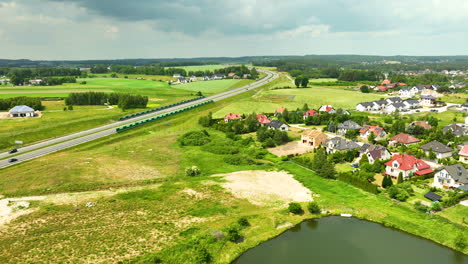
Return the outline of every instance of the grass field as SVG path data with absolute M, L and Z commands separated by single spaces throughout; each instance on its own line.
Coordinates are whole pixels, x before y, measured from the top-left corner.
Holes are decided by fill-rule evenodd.
M 181 68 L 187 71 L 187 72 L 192 71 L 213 71 L 219 69 L 225 68 L 225 66 L 220 64 L 215 64 L 217 65 L 204 65 L 186 66 L 176 66 L 172 68 Z
M 317 79 L 309 79 L 309 83 L 313 84 L 314 83 L 332 82 L 335 82 L 339 79 L 333 78 L 319 78 Z
M 253 80 L 236 80 L 230 79 L 228 80 L 204 81 L 198 81 L 185 84 L 174 85 L 173 87 L 178 89 L 187 91 L 196 92 L 200 91 L 205 95 L 210 95 L 215 94 L 243 86 L 253 82 Z

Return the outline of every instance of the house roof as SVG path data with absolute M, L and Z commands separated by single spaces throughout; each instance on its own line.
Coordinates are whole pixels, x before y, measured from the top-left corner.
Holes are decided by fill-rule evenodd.
M 382 149 L 375 149 L 371 151 L 369 151 L 369 155 L 375 160 L 377 159 L 381 159 L 383 154 L 386 150 L 385 148 L 380 148 Z
M 394 104 L 390 104 L 395 108 L 401 108 L 405 107 L 405 104 L 401 103 L 392 103 Z
M 425 194 L 424 197 L 432 201 L 438 201 L 443 197 L 437 194 L 432 192 L 429 192 Z
M 399 97 L 393 97 L 386 99 L 392 102 L 398 102 L 403 100 Z
M 328 146 L 330 142 L 332 145 L 333 143 L 333 149 L 340 150 L 350 150 L 360 148 L 360 146 L 355 142 L 351 141 L 347 141 L 346 139 L 338 137 L 333 138 L 329 139 L 323 143 Z
M 391 82 L 391 81 L 386 79 L 387 80 L 382 81 L 381 84 L 383 85 L 392 83 Z
M 442 132 L 446 133 L 448 131 L 452 132 L 453 134 L 457 136 L 461 136 L 465 135 L 466 131 L 466 129 L 456 124 L 452 124 L 445 126 L 442 130 Z
M 430 129 L 433 127 L 426 121 L 414 121 L 410 123 L 409 126 L 419 126 L 424 128 L 425 129 Z
M 443 153 L 452 152 L 452 148 L 449 147 L 439 142 L 434 140 L 426 144 L 421 146 L 420 148 L 426 151 L 431 151 L 438 153 Z
M 380 100 L 372 102 L 378 105 L 385 105 L 389 103 L 385 100 Z
M 319 108 L 319 112 L 320 111 L 328 113 L 334 109 L 332 105 L 323 105 Z
M 261 114 L 257 114 L 257 121 L 262 124 L 267 124 L 271 122 L 266 115 Z
M 16 106 L 9 110 L 9 113 L 27 113 L 34 112 L 34 108 L 33 110 L 31 107 L 24 105 L 20 105 Z
M 329 137 L 324 133 L 318 130 L 305 130 L 302 134 L 302 136 L 307 137 L 311 139 L 322 139 L 324 142 Z
M 391 138 L 390 137 L 390 141 L 394 141 L 398 143 L 405 144 L 411 144 L 420 142 L 421 141 L 417 138 L 405 133 L 401 133 L 397 135 Z
M 338 125 L 338 129 L 353 129 L 358 130 L 356 129 L 361 129 L 361 126 L 359 124 L 352 120 L 348 120 Z
M 224 119 L 230 120 L 241 119 L 243 118 L 238 114 L 236 113 L 230 113 L 226 115 L 225 115 Z
M 449 175 L 457 182 L 460 184 L 464 184 L 464 185 L 468 184 L 468 171 L 460 164 L 453 164 L 455 165 L 445 166 L 440 169 L 442 170 L 446 170 Z
M 409 104 L 419 104 L 419 100 L 413 99 L 409 99 L 407 100 L 403 101 Z
M 379 86 L 377 87 L 380 91 L 384 92 L 387 91 L 388 87 L 387 89 L 387 86 Z
M 373 102 L 364 102 L 360 103 L 357 105 L 361 105 L 365 107 L 368 107 L 373 105 Z
M 468 145 L 464 145 L 461 149 L 459 153 L 459 155 L 466 156 L 468 156 Z
M 431 95 L 423 95 L 419 98 L 424 99 L 434 100 L 437 98 Z
M 365 125 L 364 125 L 359 132 L 360 133 L 362 134 L 368 132 L 366 131 L 370 131 L 373 132 L 375 136 L 377 136 L 381 134 L 385 130 L 382 128 L 377 126 Z
M 394 161 L 395 161 L 399 164 L 398 168 L 405 171 L 414 169 L 415 167 L 418 171 L 421 170 L 430 169 L 429 165 L 422 160 L 415 157 L 411 155 L 404 153 L 406 154 L 395 154 L 392 158 L 391 160 L 384 164 L 387 166 L 392 166 Z
M 312 116 L 319 115 L 319 112 L 315 111 L 317 110 L 312 109 L 310 110 L 309 110 L 303 113 L 305 114 L 302 115 L 307 116 Z
M 267 126 L 275 128 L 279 128 L 284 125 L 288 125 L 287 124 L 278 120 L 272 120 Z
M 281 113 L 281 114 L 287 109 L 285 107 L 281 107 L 277 109 L 276 108 L 275 113 Z

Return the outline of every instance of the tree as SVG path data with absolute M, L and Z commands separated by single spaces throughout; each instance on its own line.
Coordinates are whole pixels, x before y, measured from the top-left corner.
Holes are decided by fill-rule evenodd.
M 309 110 L 310 109 L 307 103 L 305 103 L 302 108 L 302 111 L 305 112 Z
M 241 237 L 239 233 L 239 229 L 233 226 L 228 229 L 226 238 L 230 241 L 233 242 L 237 242 Z
M 435 160 L 437 157 L 434 151 L 431 150 L 433 149 L 430 149 L 428 157 L 430 160 Z
M 397 183 L 398 184 L 403 183 L 403 175 L 401 171 L 398 176 Z
M 371 143 L 375 143 L 375 138 L 376 138 L 374 134 L 374 133 L 371 132 L 367 139 L 368 139 L 368 142 Z
M 370 90 L 368 86 L 366 85 L 362 85 L 360 89 L 362 93 L 370 93 Z
M 69 105 L 68 108 L 68 110 L 72 111 L 73 109 L 73 105 Z
M 364 153 L 363 155 L 362 153 L 362 156 L 359 162 L 360 167 L 361 166 L 365 164 L 368 164 L 369 162 L 368 156 Z
M 310 80 L 306 77 L 303 77 L 301 81 L 301 84 L 303 88 L 307 88 L 309 81 Z
M 311 201 L 313 202 L 310 202 L 307 206 L 308 211 L 313 214 L 319 214 L 321 211 L 319 206 L 315 201 Z
M 294 82 L 297 88 L 299 88 L 301 86 L 302 82 L 302 76 L 298 76 L 298 78 L 297 76 Z
M 292 203 L 289 203 L 288 207 L 288 211 L 291 213 L 296 214 L 303 214 L 304 211 L 303 210 L 300 204 L 295 202 L 290 202 Z
M 334 122 L 332 121 L 330 121 L 328 125 L 327 130 L 333 133 L 337 132 L 336 131 L 336 126 Z

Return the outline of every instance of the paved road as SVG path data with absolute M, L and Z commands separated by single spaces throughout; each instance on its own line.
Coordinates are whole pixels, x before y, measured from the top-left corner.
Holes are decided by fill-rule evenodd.
M 255 82 L 245 86 L 211 96 L 192 102 L 176 106 L 128 120 L 120 121 L 110 124 L 79 132 L 45 141 L 18 149 L 18 153 L 10 154 L 7 152 L 0 154 L 0 167 L 3 168 L 42 156 L 81 144 L 116 133 L 116 127 L 135 122 L 144 119 L 179 109 L 202 102 L 210 100 L 217 101 L 225 99 L 245 92 L 259 87 L 278 78 L 278 74 L 273 72 L 258 70 L 267 74 L 267 76 Z M 9 158 L 14 158 L 19 161 L 14 162 L 9 162 Z

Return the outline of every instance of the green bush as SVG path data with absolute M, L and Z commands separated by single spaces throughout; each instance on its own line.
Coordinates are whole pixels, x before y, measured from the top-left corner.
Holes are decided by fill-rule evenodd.
M 313 201 L 314 202 L 310 202 L 307 206 L 308 211 L 313 214 L 319 214 L 321 211 L 319 205 L 317 203 Z
M 227 164 L 236 165 L 246 165 L 252 162 L 251 161 L 251 160 L 246 157 L 245 157 L 241 155 L 229 155 L 231 156 L 227 156 L 223 159 Z
M 185 175 L 188 176 L 193 176 L 191 177 L 196 176 L 201 174 L 201 173 L 200 169 L 196 166 L 191 166 L 193 167 L 189 167 L 185 169 Z
M 230 141 L 226 142 L 226 141 L 217 140 L 219 141 L 214 141 L 206 145 L 201 149 L 203 150 L 211 153 L 218 154 L 238 154 L 239 152 L 239 148 L 229 143 L 234 143 Z
M 295 202 L 291 202 L 290 204 L 289 202 L 288 210 L 290 213 L 297 214 L 303 214 L 304 212 L 300 204 Z
M 245 227 L 251 226 L 250 225 L 250 224 L 247 218 L 246 217 L 243 217 L 239 218 L 237 222 L 240 226 Z
M 423 204 L 419 201 L 417 201 L 414 205 L 414 207 L 415 209 L 424 213 L 426 213 L 429 209 L 430 208 L 424 205 L 421 205 Z
M 203 264 L 212 262 L 212 257 L 210 253 L 204 248 L 197 248 L 194 255 L 195 261 L 195 263 Z
M 230 227 L 227 231 L 227 235 L 226 236 L 227 240 L 235 243 L 236 242 L 241 238 L 241 234 L 240 236 L 238 228 L 233 226 L 234 227 Z
M 200 146 L 208 144 L 211 141 L 210 136 L 206 130 L 201 130 L 203 131 L 194 131 L 188 132 L 184 134 L 178 139 L 179 143 L 183 146 Z

